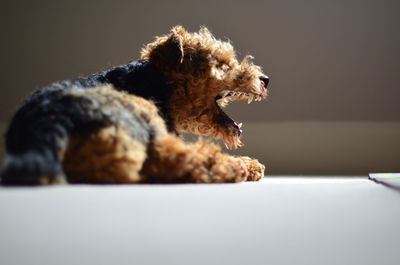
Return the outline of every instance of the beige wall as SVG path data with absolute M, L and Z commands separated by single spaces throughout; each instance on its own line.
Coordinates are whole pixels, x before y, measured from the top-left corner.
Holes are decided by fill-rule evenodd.
M 243 136 L 244 147 L 233 152 L 242 155 L 249 155 L 257 158 L 268 166 L 267 174 L 315 174 L 364 175 L 374 172 L 400 172 L 400 122 L 315 122 L 303 121 L 301 122 L 257 122 L 248 124 Z

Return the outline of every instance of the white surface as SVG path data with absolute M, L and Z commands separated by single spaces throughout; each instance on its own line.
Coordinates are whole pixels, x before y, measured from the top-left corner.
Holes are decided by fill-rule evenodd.
M 377 182 L 378 183 L 389 187 L 400 191 L 400 173 L 371 173 L 370 175 L 369 173 L 369 178 L 373 181 Z
M 202 185 L 148 185 L 126 186 L 70 186 L 35 188 L 0 188 L 0 264 L 70 264 L 208 264 L 297 264 L 311 265 L 316 264 L 373 264 L 398 265 L 400 258 L 400 193 L 377 184 L 364 178 L 273 178 L 269 177 L 258 183 Z

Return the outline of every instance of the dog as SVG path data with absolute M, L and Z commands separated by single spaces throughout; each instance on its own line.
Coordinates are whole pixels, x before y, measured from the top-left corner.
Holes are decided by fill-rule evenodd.
M 252 63 L 252 56 L 246 56 L 240 63 L 230 42 L 216 39 L 207 28 L 203 27 L 197 32 L 190 33 L 181 26 L 174 26 L 168 34 L 157 37 L 143 48 L 139 60 L 88 76 L 54 83 L 38 90 L 25 100 L 13 116 L 6 135 L 6 154 L 1 173 L 2 185 L 40 185 L 66 183 L 121 184 L 144 183 L 215 183 L 253 181 L 261 179 L 264 175 L 265 166 L 254 159 L 222 153 L 219 146 L 204 140 L 186 144 L 180 135 L 185 131 L 222 140 L 228 148 L 241 147 L 242 124 L 236 122 L 221 110 L 233 100 L 261 101 L 268 96 L 267 86 L 269 79 L 260 68 Z

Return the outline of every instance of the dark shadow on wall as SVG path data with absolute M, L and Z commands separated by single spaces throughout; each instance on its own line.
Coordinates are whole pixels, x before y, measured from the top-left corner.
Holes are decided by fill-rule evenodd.
M 338 1 L 329 0 L 301 2 L 293 0 L 245 1 L 214 0 L 194 1 L 76 1 L 22 1 L 15 2 L 10 1 L 3 3 L 0 13 L 0 26 L 2 34 L 0 45 L 2 50 L 0 102 L 0 120 L 7 120 L 20 100 L 33 89 L 57 80 L 84 75 L 137 58 L 142 45 L 152 40 L 152 36 L 166 33 L 172 25 L 181 24 L 193 31 L 198 29 L 200 25 L 206 25 L 220 38 L 229 38 L 237 49 L 240 57 L 250 53 L 254 55 L 256 63 L 263 66 L 266 73 L 271 76 L 271 96 L 267 103 L 249 105 L 235 104 L 230 110 L 238 120 L 253 121 L 310 120 L 345 121 L 359 120 L 370 121 L 400 121 L 399 87 L 400 37 L 398 33 L 400 1 L 362 1 L 358 0 Z

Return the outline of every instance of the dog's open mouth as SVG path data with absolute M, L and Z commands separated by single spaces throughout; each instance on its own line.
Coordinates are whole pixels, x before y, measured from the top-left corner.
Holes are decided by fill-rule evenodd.
M 237 91 L 226 90 L 221 93 L 215 97 L 215 104 L 218 110 L 218 114 L 215 117 L 217 123 L 224 127 L 228 129 L 229 133 L 235 139 L 224 139 L 225 144 L 230 148 L 235 148 L 241 146 L 241 143 L 239 139 L 243 131 L 241 130 L 242 124 L 235 121 L 225 113 L 222 109 L 223 108 L 233 101 L 242 100 L 246 100 L 249 104 L 253 101 L 260 101 L 266 98 L 266 92 L 263 91 L 260 93 L 245 92 Z

